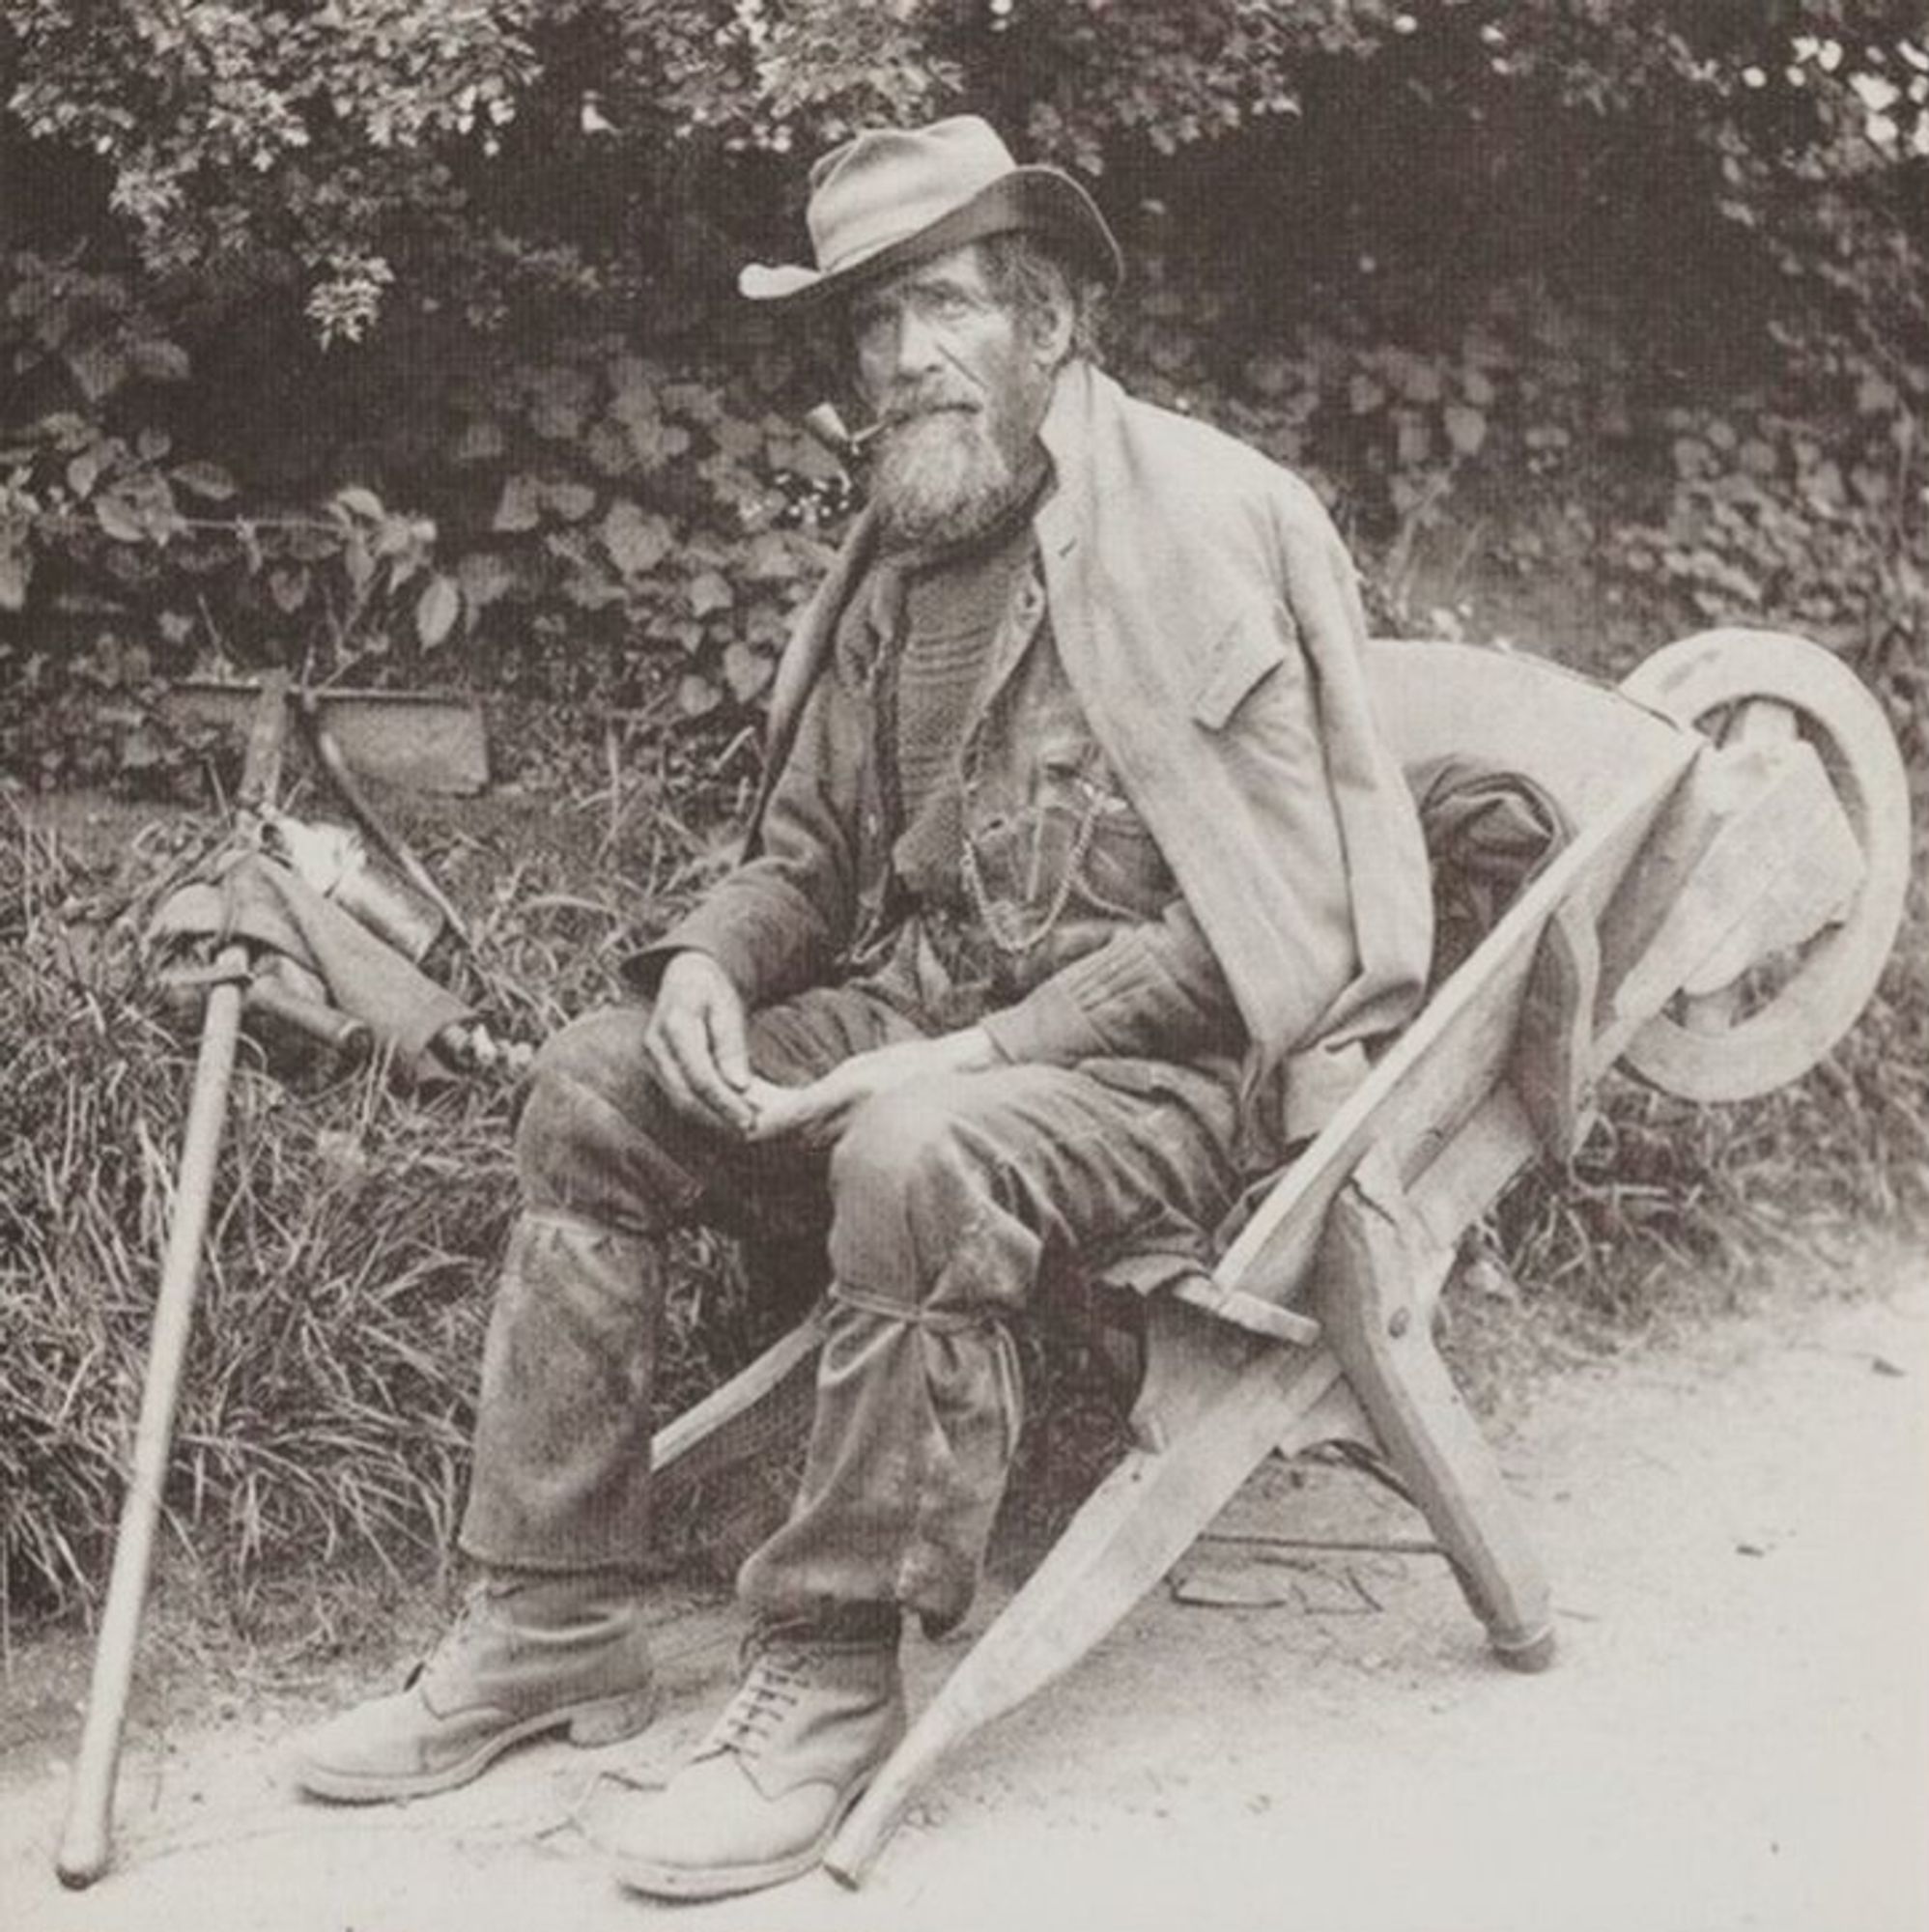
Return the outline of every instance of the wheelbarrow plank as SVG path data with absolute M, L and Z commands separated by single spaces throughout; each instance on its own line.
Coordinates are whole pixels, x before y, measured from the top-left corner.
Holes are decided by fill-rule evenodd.
M 1598 907 L 1608 898 L 1694 750 L 1684 740 L 1676 769 L 1625 791 L 1618 807 L 1586 828 L 1521 896 L 1482 945 L 1436 995 L 1256 1211 L 1213 1271 L 1215 1282 L 1266 1300 L 1289 1301 L 1300 1291 L 1315 1254 L 1326 1209 L 1369 1146 L 1385 1147 L 1406 1182 L 1424 1171 L 1509 1071 L 1519 1014 L 1542 934 L 1558 910 L 1572 903 Z
M 1862 853 L 1817 753 L 1806 743 L 1792 742 L 1710 751 L 1625 882 L 1603 925 L 1603 983 L 1608 1014 L 1597 1042 L 1597 1059 L 1611 1064 L 1678 992 L 1706 993 L 1734 980 L 1751 961 L 1812 937 L 1842 916 L 1863 876 Z M 1800 1006 L 1789 1009 L 1786 1022 L 1800 1030 L 1804 1017 Z

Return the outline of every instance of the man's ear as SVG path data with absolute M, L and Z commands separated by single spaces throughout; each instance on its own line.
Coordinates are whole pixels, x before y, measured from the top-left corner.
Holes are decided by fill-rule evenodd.
M 1048 300 L 1035 312 L 1034 350 L 1040 366 L 1048 370 L 1057 368 L 1068 358 L 1074 330 L 1074 306 L 1069 290 L 1054 277 L 1056 284 Z

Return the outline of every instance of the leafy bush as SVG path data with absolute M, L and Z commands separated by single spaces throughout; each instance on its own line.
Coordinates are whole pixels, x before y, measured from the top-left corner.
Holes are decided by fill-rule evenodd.
M 563 695 L 584 687 L 639 697 L 667 679 L 679 716 L 753 703 L 765 687 L 796 604 L 829 558 L 825 535 L 848 504 L 848 482 L 836 461 L 776 406 L 792 361 L 766 351 L 742 375 L 642 357 L 619 338 L 584 335 L 541 360 L 506 353 L 485 371 L 453 363 L 441 380 L 418 385 L 410 412 L 381 422 L 379 401 L 343 417 L 359 472 L 391 475 L 437 516 L 392 510 L 365 481 L 340 481 L 313 503 L 263 501 L 271 462 L 267 440 L 227 450 L 235 468 L 179 450 L 156 384 L 189 381 L 190 356 L 133 305 L 128 280 L 28 258 L 0 342 L 50 404 L 0 448 L 0 610 L 22 611 L 38 573 L 33 650 L 0 639 L 0 667 L 28 696 L 49 682 L 49 659 L 90 685 L 89 662 L 139 654 L 152 668 L 227 669 L 278 659 L 314 676 L 432 674 L 455 662 Z M 61 742 L 43 746 L 43 779 L 74 775 Z
M 0 432 L 0 679 L 109 643 L 171 668 L 196 660 L 474 676 L 639 704 L 667 690 L 686 715 L 755 706 L 778 636 L 836 527 L 843 479 L 790 423 L 824 376 L 730 313 L 735 266 L 795 249 L 806 158 L 860 123 L 981 107 L 1028 149 L 1084 173 L 1125 234 L 1137 269 L 1125 366 L 1339 482 L 1397 586 L 1463 483 L 1508 460 L 1546 477 L 1647 432 L 1628 412 L 1725 410 L 1731 391 L 1789 381 L 1777 410 L 1821 431 L 1845 395 L 1888 397 L 1865 421 L 1879 435 L 1921 414 L 1929 62 L 1912 8 L 1807 4 L 1724 5 L 1198 0 L 674 0 L 642 9 L 609 0 L 374 0 L 299 10 L 25 0 L 0 25 L 0 149 L 19 188 L 0 236 L 10 270 L 4 346 L 22 379 Z M 1636 547 L 1649 577 L 1695 597 L 1680 543 Z M 1906 451 L 1886 468 L 1898 521 L 1916 503 Z M 1735 589 L 1762 572 L 1716 549 Z
M 293 285 L 326 338 L 360 339 L 385 303 L 456 294 L 487 321 L 489 278 L 517 272 L 554 284 L 628 267 L 659 281 L 718 284 L 674 244 L 695 235 L 743 247 L 780 233 L 778 183 L 794 212 L 805 158 L 863 123 L 912 121 L 965 105 L 990 111 L 1035 154 L 1136 190 L 1183 183 L 1166 163 L 1288 134 L 1306 160 L 1345 159 L 1388 211 L 1437 208 L 1444 186 L 1414 168 L 1476 138 L 1486 160 L 1466 185 L 1483 197 L 1533 188 L 1535 164 L 1563 149 L 1574 191 L 1556 207 L 1509 215 L 1538 237 L 1645 156 L 1652 185 L 1677 174 L 1684 189 L 1645 214 L 1679 215 L 1691 204 L 1853 296 L 1884 283 L 1919 323 L 1905 254 L 1817 249 L 1820 229 L 1869 240 L 1901 221 L 1908 164 L 1929 153 L 1918 10 L 1894 0 L 1845 10 L 1837 0 L 1487 4 L 1485 0 L 1146 0 L 1126 9 L 1096 0 L 669 0 L 642 9 L 614 0 L 370 0 L 309 9 L 20 0 L 4 25 L 13 127 L 54 156 L 87 156 L 85 205 L 119 223 L 156 281 L 185 276 L 235 294 Z M 1350 220 L 1341 196 L 1323 194 L 1322 218 Z M 1349 153 L 1337 118 L 1366 114 Z
M 1623 529 L 1626 568 L 1655 577 L 1708 621 L 1748 621 L 1763 613 L 1843 653 L 1886 698 L 1908 760 L 1920 770 L 1929 750 L 1929 544 L 1920 511 L 1924 497 L 1917 470 L 1920 412 L 1929 384 L 1915 370 L 1907 403 L 1880 375 L 1865 374 L 1853 406 L 1829 417 L 1795 415 L 1767 399 L 1750 408 L 1682 410 L 1669 413 L 1675 477 L 1662 522 Z

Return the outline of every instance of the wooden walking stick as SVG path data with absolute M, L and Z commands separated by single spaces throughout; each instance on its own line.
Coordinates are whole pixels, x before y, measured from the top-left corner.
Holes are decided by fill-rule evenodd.
M 105 1872 L 111 1858 L 113 1798 L 139 1630 L 148 1585 L 214 1178 L 236 1051 L 248 966 L 246 947 L 233 943 L 218 955 L 219 978 L 209 991 L 178 1175 L 174 1209 L 156 1296 L 148 1363 L 129 1475 L 98 1639 L 86 1716 L 55 1869 L 64 1886 L 83 1889 Z M 278 781 L 287 710 L 285 674 L 266 680 L 252 715 L 239 804 L 244 821 L 271 797 Z

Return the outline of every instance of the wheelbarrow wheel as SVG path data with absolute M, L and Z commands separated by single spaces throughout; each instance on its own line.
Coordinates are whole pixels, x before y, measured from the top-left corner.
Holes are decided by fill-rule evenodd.
M 1838 658 L 1810 641 L 1784 634 L 1727 627 L 1691 636 L 1651 655 L 1621 685 L 1626 694 L 1722 744 L 1799 739 L 1814 747 L 1864 856 L 1864 874 L 1842 919 L 1799 949 L 1753 966 L 1731 985 L 1680 998 L 1634 1037 L 1625 1058 L 1641 1076 L 1669 1093 L 1697 1101 L 1736 1100 L 1763 1094 L 1799 1077 L 1821 1060 L 1851 1028 L 1873 994 L 1900 925 L 1910 866 L 1910 800 L 1906 771 L 1884 711 L 1869 691 Z

